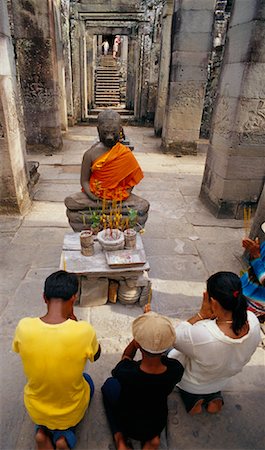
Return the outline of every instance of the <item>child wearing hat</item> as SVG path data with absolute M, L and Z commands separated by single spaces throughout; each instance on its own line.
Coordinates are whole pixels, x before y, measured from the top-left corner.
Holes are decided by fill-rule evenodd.
M 169 319 L 154 312 L 149 312 L 136 318 L 132 325 L 133 339 L 123 352 L 122 359 L 112 371 L 112 377 L 108 378 L 102 387 L 103 400 L 107 416 L 117 449 L 122 450 L 129 449 L 127 439 L 130 438 L 141 441 L 142 449 L 158 449 L 160 442 L 160 434 L 166 425 L 168 412 L 167 403 L 167 398 L 177 382 L 181 379 L 184 369 L 179 361 L 167 358 L 164 354 L 174 344 L 176 336 L 174 329 Z M 142 352 L 142 359 L 138 361 L 133 361 L 138 349 Z

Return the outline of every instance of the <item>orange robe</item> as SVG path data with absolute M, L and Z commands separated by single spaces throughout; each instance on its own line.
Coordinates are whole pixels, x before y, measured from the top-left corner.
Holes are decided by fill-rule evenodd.
M 110 200 L 116 199 L 117 200 L 125 200 L 130 195 L 127 190 L 138 184 L 144 175 L 137 161 L 129 148 L 118 142 L 117 144 L 94 161 L 91 168 L 90 187 L 91 192 L 98 197 Z

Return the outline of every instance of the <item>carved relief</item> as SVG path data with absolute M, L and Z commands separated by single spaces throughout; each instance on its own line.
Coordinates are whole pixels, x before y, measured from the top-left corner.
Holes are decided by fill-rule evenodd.
M 215 111 L 215 114 L 213 118 L 213 129 L 221 136 L 226 138 L 230 138 L 232 134 L 231 125 L 234 121 L 234 103 L 231 103 L 231 99 L 229 97 L 227 89 L 224 89 L 224 93 L 221 98 L 219 96 L 217 107 Z
M 183 107 L 185 108 L 190 107 L 195 105 L 200 106 L 203 99 L 203 88 L 198 87 L 198 85 L 193 82 L 188 82 L 186 83 L 182 82 L 177 84 L 173 83 L 171 96 L 174 100 L 174 104 L 179 107 Z
M 265 140 L 265 100 L 260 100 L 257 105 L 256 109 L 251 109 L 248 113 L 248 119 L 243 123 L 242 128 L 242 132 L 239 138 L 240 143 L 264 144 Z M 241 106 L 244 106 L 244 101 L 241 101 Z
M 35 83 L 34 82 L 24 87 L 23 94 L 25 103 L 27 107 L 34 109 L 34 105 L 41 106 L 42 109 L 48 109 L 54 107 L 59 98 L 59 91 L 58 86 L 53 88 L 47 88 L 44 83 L 41 82 Z

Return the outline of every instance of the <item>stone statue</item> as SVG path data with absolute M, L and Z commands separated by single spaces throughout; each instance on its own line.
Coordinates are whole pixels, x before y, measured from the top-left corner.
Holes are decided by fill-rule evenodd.
M 81 169 L 81 183 L 82 191 L 66 197 L 65 201 L 69 223 L 74 231 L 80 231 L 88 226 L 84 221 L 84 210 L 89 221 L 89 214 L 95 211 L 100 212 L 102 209 L 102 201 L 110 204 L 114 200 L 122 203 L 122 213 L 125 217 L 130 208 L 136 210 L 138 214 L 138 223 L 142 226 L 147 219 L 147 215 L 149 207 L 149 203 L 145 200 L 131 193 L 134 186 L 139 183 L 143 176 L 142 171 L 136 159 L 129 148 L 124 145 L 120 142 L 122 128 L 120 115 L 116 112 L 111 110 L 106 110 L 98 114 L 98 127 L 99 141 L 84 153 Z

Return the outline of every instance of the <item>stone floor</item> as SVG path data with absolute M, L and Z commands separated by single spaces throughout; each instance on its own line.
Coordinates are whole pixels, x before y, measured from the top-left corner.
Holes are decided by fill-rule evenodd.
M 224 269 L 239 273 L 242 265 L 241 240 L 244 234 L 242 221 L 215 219 L 198 199 L 205 160 L 204 146 L 198 155 L 178 158 L 160 153 L 160 139 L 154 137 L 152 128 L 127 127 L 124 131 L 135 147 L 135 154 L 145 173 L 145 178 L 134 191 L 150 201 L 150 213 L 143 239 L 147 256 L 151 267 L 150 274 L 153 287 L 152 308 L 173 318 L 186 318 L 198 310 L 207 277 L 216 271 Z M 18 320 L 23 317 L 43 314 L 45 307 L 42 297 L 43 282 L 47 275 L 58 269 L 64 234 L 69 230 L 63 200 L 66 195 L 79 190 L 80 165 L 83 153 L 96 138 L 96 127 L 73 127 L 65 136 L 63 152 L 53 154 L 32 154 L 28 159 L 40 161 L 40 180 L 34 191 L 34 199 L 31 211 L 24 217 L 0 216 L 1 279 L 0 284 L 1 301 L 0 308 L 1 358 L 1 450 L 30 450 L 34 448 L 34 428 L 23 407 L 23 387 L 25 382 L 19 357 L 11 351 L 12 337 Z M 204 414 L 194 418 L 189 417 L 185 412 L 177 391 L 172 393 L 169 400 L 168 450 L 225 449 L 264 449 L 265 445 L 262 430 L 264 422 L 264 351 L 260 346 L 242 373 L 232 379 L 224 392 L 225 405 L 221 414 L 214 415 Z M 142 311 L 139 306 L 126 307 L 117 303 L 91 308 L 76 308 L 76 317 L 90 321 L 95 328 L 102 347 L 102 357 L 88 369 L 96 384 L 96 393 L 86 417 L 79 428 L 77 449 L 105 450 L 114 448 L 103 410 L 100 391 L 101 384 L 109 375 L 112 368 L 119 360 L 123 349 L 130 339 L 130 323 Z

